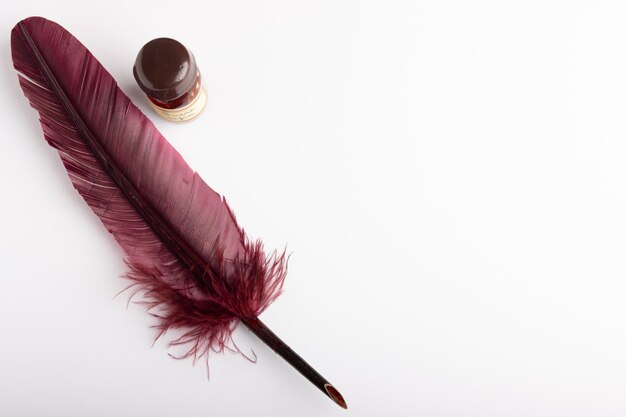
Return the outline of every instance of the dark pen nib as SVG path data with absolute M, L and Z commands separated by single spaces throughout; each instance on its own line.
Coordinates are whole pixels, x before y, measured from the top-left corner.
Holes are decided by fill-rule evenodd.
M 324 387 L 329 397 L 342 408 L 346 409 L 348 408 L 346 403 L 343 397 L 335 387 L 330 384 L 326 384 Z

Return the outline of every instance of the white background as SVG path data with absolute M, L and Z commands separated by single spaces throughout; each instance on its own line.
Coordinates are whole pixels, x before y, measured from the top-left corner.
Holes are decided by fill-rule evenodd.
M 626 1 L 282 1 L 103 1 L 96 3 L 21 0 L 0 5 L 0 138 L 0 416 L 25 416 L 290 416 L 625 416 L 626 409 Z M 204 179 L 227 198 L 250 237 L 262 237 L 269 249 L 287 246 L 292 255 L 284 294 L 261 318 L 342 391 L 350 407 L 347 412 L 336 406 L 243 328 L 234 335 L 240 347 L 258 354 L 257 366 L 231 354 L 210 357 L 210 382 L 202 365 L 169 359 L 166 339 L 150 347 L 155 334 L 142 308 L 114 295 L 126 285 L 121 251 L 71 186 L 55 152 L 43 141 L 36 115 L 20 91 L 10 58 L 9 33 L 15 22 L 30 15 L 41 15 L 61 23 L 87 46 Z M 147 41 L 158 36 L 176 37 L 194 52 L 209 89 L 209 105 L 201 119 L 180 126 L 157 119 L 137 87 L 130 72 L 138 49 Z

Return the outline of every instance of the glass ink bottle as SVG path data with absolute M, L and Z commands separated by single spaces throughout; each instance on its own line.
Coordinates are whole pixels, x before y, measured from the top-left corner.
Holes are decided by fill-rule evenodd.
M 168 38 L 157 38 L 144 45 L 138 53 L 133 70 L 134 76 L 141 89 L 145 92 L 150 103 L 158 115 L 169 121 L 181 122 L 191 120 L 198 116 L 207 104 L 207 93 L 193 55 L 186 47 L 176 40 Z

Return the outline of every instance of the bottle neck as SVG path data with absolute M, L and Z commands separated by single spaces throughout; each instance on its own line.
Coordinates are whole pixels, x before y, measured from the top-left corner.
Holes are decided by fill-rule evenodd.
M 162 108 L 167 109 L 175 109 L 186 106 L 192 102 L 197 98 L 200 93 L 202 86 L 202 82 L 200 74 L 198 73 L 195 81 L 191 89 L 180 96 L 172 100 L 166 101 L 157 99 L 148 95 L 148 99 L 155 105 Z

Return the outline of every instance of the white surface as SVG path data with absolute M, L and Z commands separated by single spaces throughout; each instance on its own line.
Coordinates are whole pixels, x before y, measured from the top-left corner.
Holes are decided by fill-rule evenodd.
M 626 3 L 622 1 L 389 1 L 216 1 L 202 2 L 110 1 L 78 6 L 75 1 L 23 1 L 0 5 L 0 96 L 2 103 L 0 254 L 0 414 L 8 416 L 429 416 L 626 416 L 626 122 Z M 241 348 L 258 352 L 257 366 L 232 355 L 210 357 L 211 380 L 207 383 L 204 366 L 169 359 L 164 340 L 152 347 L 151 319 L 135 304 L 125 310 L 126 296 L 112 298 L 124 285 L 121 252 L 68 182 L 58 157 L 43 141 L 36 115 L 23 97 L 10 62 L 9 31 L 17 21 L 35 13 L 59 22 L 84 42 L 206 181 L 227 197 L 249 235 L 263 238 L 269 248 L 288 246 L 293 253 L 284 295 L 261 317 L 344 393 L 351 410 L 340 410 L 245 330 L 235 334 Z M 196 55 L 211 96 L 205 115 L 190 124 L 176 125 L 157 119 L 139 92 L 130 73 L 135 54 L 146 40 L 167 35 L 183 41 Z

